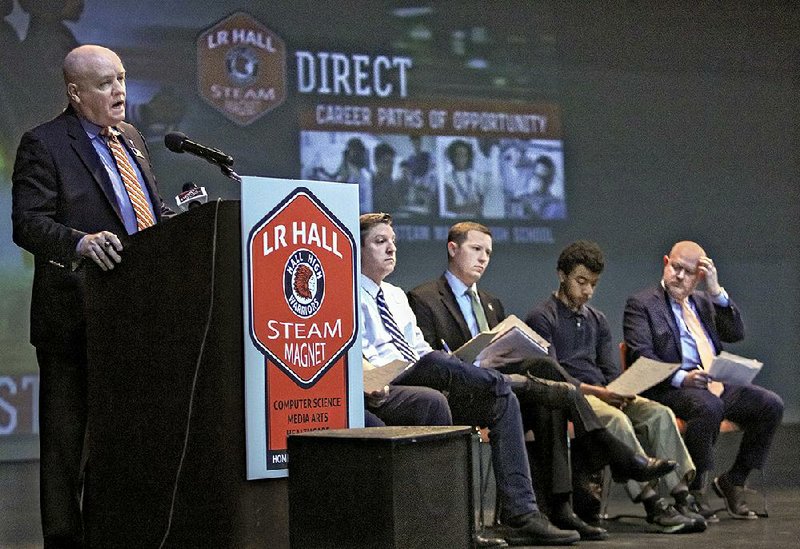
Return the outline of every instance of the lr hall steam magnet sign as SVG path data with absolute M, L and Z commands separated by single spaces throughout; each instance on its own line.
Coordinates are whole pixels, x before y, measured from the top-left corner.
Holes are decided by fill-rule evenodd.
M 358 246 L 354 236 L 358 223 L 357 186 L 337 183 L 304 182 L 246 177 L 242 187 L 243 267 L 245 302 L 245 373 L 248 479 L 286 475 L 288 463 L 286 439 L 290 434 L 314 430 L 364 426 L 358 312 Z

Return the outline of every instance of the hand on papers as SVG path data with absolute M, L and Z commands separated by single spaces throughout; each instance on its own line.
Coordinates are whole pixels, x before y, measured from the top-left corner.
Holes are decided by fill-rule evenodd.
M 479 333 L 452 353 L 468 363 L 478 364 L 482 367 L 494 368 L 509 363 L 517 362 L 535 356 L 546 356 L 549 344 L 514 315 L 511 315 L 490 330 Z
M 364 393 L 366 398 L 370 399 L 379 400 L 383 399 L 388 396 L 389 390 L 389 385 L 385 385 L 381 388 L 367 387 L 365 383 Z M 362 357 L 362 367 L 364 372 L 375 370 L 376 366 L 371 363 L 367 359 Z
M 699 388 L 703 389 L 707 388 L 709 383 L 712 379 L 710 375 L 706 371 L 698 369 L 688 371 L 682 382 L 682 386 L 689 388 Z
M 610 405 L 623 410 L 627 405 L 635 399 L 635 396 L 623 395 L 616 393 L 604 387 L 593 387 L 593 390 L 591 394 Z

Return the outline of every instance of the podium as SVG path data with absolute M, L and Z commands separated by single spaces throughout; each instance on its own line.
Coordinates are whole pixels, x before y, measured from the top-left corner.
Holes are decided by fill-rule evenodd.
M 288 547 L 288 479 L 246 481 L 244 416 L 241 239 L 239 201 L 223 201 L 200 206 L 125 239 L 121 263 L 109 273 L 86 264 L 88 356 L 88 447 L 84 498 L 85 528 L 89 547 L 160 547 L 164 538 L 164 547 Z

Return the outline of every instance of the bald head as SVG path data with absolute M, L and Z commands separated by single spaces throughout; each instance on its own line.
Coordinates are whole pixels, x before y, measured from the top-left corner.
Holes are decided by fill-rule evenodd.
M 664 257 L 663 281 L 666 290 L 675 300 L 681 301 L 687 298 L 694 290 L 701 279 L 700 273 L 698 271 L 700 259 L 706 256 L 704 249 L 697 243 L 690 241 L 682 241 L 675 244 L 672 248 L 669 255 Z
M 65 58 L 63 65 L 63 71 L 68 98 L 70 103 L 80 116 L 99 126 L 113 126 L 122 121 L 125 115 L 126 73 L 119 56 L 110 49 L 96 45 L 82 45 L 70 51 Z
M 698 244 L 692 241 L 682 241 L 673 245 L 673 246 L 670 252 L 670 256 L 675 255 L 680 255 L 693 256 L 697 258 L 706 255 L 704 249 Z
M 64 78 L 67 85 L 71 82 L 84 78 L 93 66 L 106 60 L 114 60 L 122 64 L 116 53 L 109 49 L 101 46 L 89 44 L 77 47 L 70 51 L 65 58 L 62 66 Z

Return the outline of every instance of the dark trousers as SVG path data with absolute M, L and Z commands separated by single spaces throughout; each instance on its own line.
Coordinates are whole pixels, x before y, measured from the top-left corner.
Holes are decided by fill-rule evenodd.
M 40 454 L 40 497 L 41 517 L 45 548 L 81 547 L 83 538 L 80 504 L 82 487 L 81 462 L 86 430 L 87 412 L 87 376 L 85 352 L 54 352 L 36 349 L 40 371 L 39 404 Z
M 553 359 L 547 358 L 527 359 L 518 364 L 499 370 L 503 373 L 526 373 L 536 378 L 572 384 L 576 389 L 557 402 L 540 402 L 531 397 L 526 397 L 519 399 L 523 408 L 528 405 L 535 406 L 539 405 L 551 409 L 566 410 L 566 418 L 573 423 L 575 437 L 579 438 L 590 432 L 605 428 L 580 390 L 580 382 L 567 373 L 565 369 Z M 531 395 L 535 395 L 535 391 L 530 391 Z M 562 427 L 567 427 L 565 422 Z
M 411 367 L 403 372 L 393 381 L 393 385 L 430 387 L 446 394 L 455 424 L 486 426 L 490 428 L 490 443 L 499 499 L 504 520 L 539 509 L 533 492 L 518 400 L 501 373 L 496 371 L 467 364 L 452 356 L 440 351 L 434 351 L 424 356 Z
M 415 425 L 425 426 L 452 425 L 453 421 L 447 399 L 440 391 L 426 387 L 419 387 L 391 385 L 388 396 L 376 403 L 368 402 L 365 418 L 365 423 L 367 427 L 386 425 L 402 426 Z
M 738 424 L 743 429 L 743 436 L 733 468 L 748 471 L 763 468 L 776 430 L 782 420 L 784 405 L 780 397 L 771 391 L 755 385 L 740 386 L 726 384 L 721 399 L 705 389 L 693 388 L 671 388 L 656 392 L 651 397 L 671 408 L 676 416 L 686 421 L 685 443 L 697 469 L 696 479 L 691 488 L 703 488 L 701 479 L 708 476 L 703 474 L 714 468 L 713 447 L 717 439 L 721 420 L 727 419 Z
M 578 442 L 573 449 L 576 464 L 590 471 L 601 467 L 610 461 L 604 445 L 583 444 L 591 433 L 605 430 L 583 394 L 579 388 L 580 383 L 567 373 L 554 359 L 541 357 L 527 360 L 501 368 L 500 372 L 526 374 L 534 378 L 523 385 L 513 385 L 520 403 L 524 429 L 533 431 L 535 440 L 532 445 L 531 468 L 537 492 L 548 503 L 560 495 L 567 495 L 573 491 L 572 465 L 570 461 L 570 444 L 568 438 L 568 422 L 572 421 L 575 438 Z M 542 394 L 543 385 L 536 387 L 536 378 L 553 381 L 570 383 L 573 389 L 568 392 L 560 392 L 559 398 L 546 398 Z

